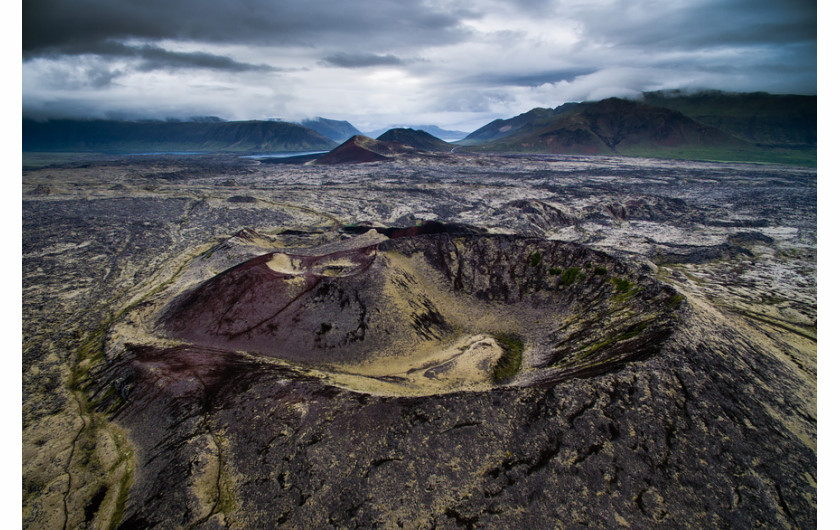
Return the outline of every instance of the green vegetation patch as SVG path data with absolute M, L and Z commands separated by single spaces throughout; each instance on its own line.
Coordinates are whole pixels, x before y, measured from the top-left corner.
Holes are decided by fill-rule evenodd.
M 122 475 L 116 485 L 117 489 L 117 496 L 115 502 L 116 506 L 109 522 L 108 528 L 117 528 L 123 517 L 130 487 L 133 481 L 134 471 L 133 458 L 133 454 L 128 447 L 128 442 L 121 438 L 118 441 L 118 446 L 124 448 L 123 459 L 126 463 L 126 470 Z
M 536 251 L 529 256 L 529 265 L 532 267 L 536 267 L 540 264 L 542 257 L 542 255 L 540 251 Z
M 570 267 L 564 271 L 560 279 L 560 284 L 564 286 L 568 286 L 575 282 L 579 275 L 581 271 L 579 267 Z
M 608 270 L 604 267 L 597 266 L 599 267 L 595 267 L 594 271 L 593 271 L 595 275 L 603 276 L 607 274 Z
M 567 269 L 564 269 L 560 267 L 551 267 L 549 270 L 549 274 L 556 276 L 561 275 L 559 285 L 566 286 L 570 285 L 575 282 L 576 279 L 582 277 L 580 267 L 571 267 Z
M 669 309 L 673 309 L 680 305 L 685 299 L 684 295 L 679 294 L 675 294 L 666 300 L 665 304 Z
M 633 338 L 637 336 L 647 328 L 649 322 L 640 322 L 631 327 L 625 332 L 608 338 L 603 341 L 594 344 L 588 347 L 580 356 L 581 359 L 586 359 L 602 349 L 609 347 L 619 342 Z
M 615 302 L 622 303 L 637 295 L 643 289 L 633 282 L 625 278 L 615 277 L 609 280 L 614 284 L 616 291 L 613 297 Z
M 628 293 L 633 286 L 632 282 L 624 278 L 618 277 L 610 279 L 616 287 L 616 291 L 621 294 Z
M 497 362 L 492 371 L 491 376 L 494 383 L 501 383 L 512 378 L 520 370 L 524 348 L 524 342 L 517 336 L 512 334 L 502 333 L 494 336 L 495 340 L 503 348 L 503 354 Z
M 214 511 L 220 513 L 227 515 L 232 514 L 238 507 L 238 505 L 232 479 L 220 462 L 221 469 L 219 473 L 218 484 L 218 498 L 216 507 Z

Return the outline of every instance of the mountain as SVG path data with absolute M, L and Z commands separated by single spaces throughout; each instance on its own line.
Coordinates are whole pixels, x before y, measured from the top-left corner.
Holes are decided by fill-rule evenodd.
M 630 154 L 642 148 L 672 148 L 690 145 L 712 145 L 718 147 L 738 146 L 740 141 L 716 129 L 699 123 L 676 111 L 616 98 L 611 98 L 595 103 L 555 109 L 538 109 L 522 115 L 501 126 L 490 124 L 482 131 L 485 136 L 495 133 L 488 145 L 532 152 L 550 152 L 576 154 Z
M 411 129 L 391 129 L 375 139 L 362 135 L 356 135 L 328 153 L 318 157 L 316 164 L 349 164 L 375 162 L 387 160 L 397 156 L 414 154 L 425 151 L 449 152 L 453 146 L 425 132 Z
M 424 131 L 438 138 L 453 141 L 465 138 L 468 134 L 467 132 L 454 130 L 443 129 L 435 125 L 410 125 L 403 124 L 399 125 L 391 125 L 390 127 L 382 128 L 366 133 L 369 137 L 378 137 L 380 136 L 389 130 L 403 128 Z
M 643 94 L 645 103 L 678 111 L 698 121 L 753 143 L 770 146 L 799 147 L 815 147 L 817 139 L 817 96 L 789 95 L 775 95 L 761 92 L 753 93 L 728 93 L 717 91 L 707 91 L 689 94 L 678 91 L 660 91 Z
M 341 143 L 356 135 L 363 134 L 348 122 L 328 119 L 320 117 L 315 117 L 317 118 L 304 120 L 300 124 L 319 133 L 320 134 L 336 142 Z
M 312 130 L 300 125 L 276 121 L 233 121 L 229 122 L 201 121 L 178 122 L 166 121 L 56 120 L 41 122 L 24 119 L 22 125 L 23 152 L 84 152 L 135 153 L 165 151 L 252 152 L 278 152 L 328 150 L 335 146 L 335 142 Z
M 776 97 L 765 95 L 733 95 L 719 94 L 707 98 L 668 97 L 652 94 L 642 101 L 612 98 L 596 102 L 571 103 L 552 109 L 538 108 L 510 119 L 494 121 L 472 133 L 458 144 L 480 151 L 640 156 L 647 157 L 770 162 L 816 165 L 816 99 L 798 96 Z M 660 103 L 667 99 L 672 108 Z
M 395 128 L 387 131 L 377 138 L 377 140 L 387 142 L 393 142 L 405 145 L 421 151 L 450 151 L 453 146 L 434 136 L 423 130 L 418 130 L 407 128 Z
M 316 163 L 320 165 L 345 164 L 350 164 L 374 162 L 388 160 L 392 155 L 408 151 L 408 147 L 395 143 L 377 140 L 363 135 L 356 135 L 318 159 Z
M 546 108 L 536 108 L 510 119 L 498 119 L 486 125 L 471 133 L 457 143 L 461 145 L 477 145 L 498 139 L 527 130 L 535 130 L 549 125 L 551 120 L 576 108 L 580 103 L 568 103 L 554 109 Z

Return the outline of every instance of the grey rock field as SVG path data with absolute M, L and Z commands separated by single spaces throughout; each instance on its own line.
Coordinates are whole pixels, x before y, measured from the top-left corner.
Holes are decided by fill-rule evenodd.
M 23 491 L 22 524 L 27 529 L 84 528 L 815 528 L 817 515 L 816 170 L 786 166 L 612 157 L 471 154 L 455 151 L 350 165 L 284 165 L 229 155 L 106 157 L 23 170 Z

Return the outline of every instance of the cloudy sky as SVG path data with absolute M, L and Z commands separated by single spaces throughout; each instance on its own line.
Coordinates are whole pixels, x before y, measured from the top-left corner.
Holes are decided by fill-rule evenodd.
M 136 0 L 23 0 L 22 112 L 29 117 L 178 117 L 213 115 L 228 119 L 299 119 L 316 116 L 347 120 L 364 131 L 393 124 L 431 124 L 470 132 L 495 118 L 513 116 L 535 107 L 555 107 L 565 102 L 634 95 L 642 91 L 677 88 L 817 94 L 817 0 Z

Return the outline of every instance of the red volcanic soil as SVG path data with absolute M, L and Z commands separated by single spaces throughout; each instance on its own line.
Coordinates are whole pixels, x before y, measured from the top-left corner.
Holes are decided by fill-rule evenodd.
M 198 345 L 234 350 L 243 350 L 294 359 L 312 350 L 313 336 L 322 348 L 330 346 L 328 336 L 339 337 L 345 341 L 364 337 L 365 305 L 342 290 L 340 284 L 323 280 L 352 277 L 365 271 L 374 261 L 377 249 L 376 245 L 319 256 L 291 255 L 279 253 L 267 254 L 250 260 L 210 279 L 194 290 L 175 300 L 158 324 L 171 336 Z M 324 312 L 330 319 L 325 322 L 308 322 Z M 313 305 L 326 310 L 313 312 L 308 306 Z M 331 335 L 328 331 L 341 331 Z
M 539 239 L 466 234 L 454 237 L 446 232 L 459 228 L 436 222 L 392 231 L 390 240 L 371 232 L 362 238 L 290 253 L 276 252 L 257 257 L 224 271 L 171 301 L 155 325 L 164 336 L 189 344 L 191 348 L 245 352 L 341 372 L 393 362 L 393 366 L 376 375 L 410 374 L 409 369 L 428 369 L 433 355 L 457 355 L 457 341 L 513 331 L 535 337 L 530 344 L 531 365 L 545 370 L 528 374 L 529 383 L 551 382 L 580 374 L 591 375 L 655 354 L 670 335 L 676 322 L 672 307 L 681 303 L 674 290 L 607 256 L 582 247 Z M 541 325 L 539 315 L 564 315 L 559 324 Z M 618 292 L 612 278 L 624 278 L 627 293 Z M 571 270 L 578 279 L 564 281 Z M 602 275 L 588 270 L 604 268 Z M 432 360 L 439 365 L 450 358 Z
M 388 160 L 389 158 L 354 144 L 350 144 L 339 147 L 318 159 L 318 164 L 342 164 L 365 163 Z
M 381 161 L 390 159 L 387 157 L 375 151 L 387 150 L 387 145 L 383 142 L 360 136 L 355 136 L 318 159 L 317 163 L 330 165 L 335 164 L 342 164 L 365 163 Z

